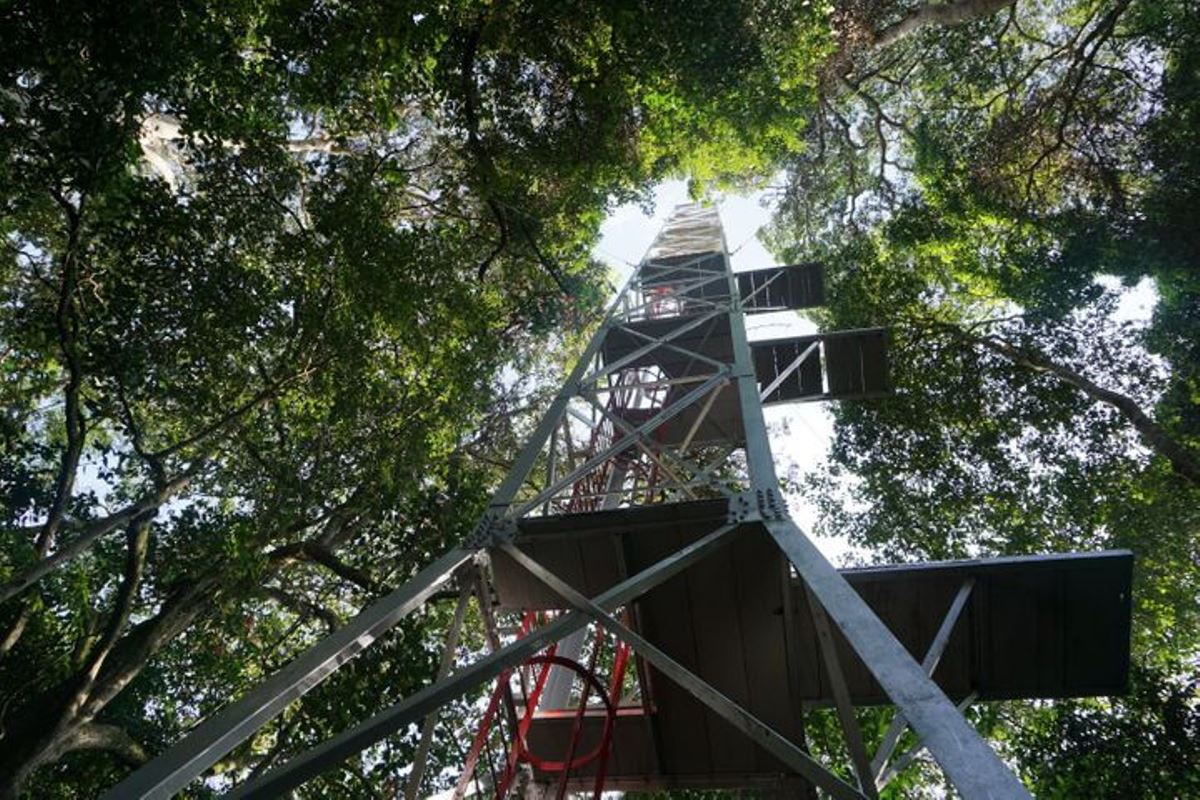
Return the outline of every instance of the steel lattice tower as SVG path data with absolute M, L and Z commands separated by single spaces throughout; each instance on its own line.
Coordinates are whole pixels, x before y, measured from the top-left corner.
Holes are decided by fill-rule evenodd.
M 965 798 L 1028 798 L 1023 785 L 964 718 L 962 708 L 972 700 L 1121 693 L 1127 684 L 1131 557 L 1125 552 L 972 561 L 838 572 L 792 520 L 780 495 L 762 404 L 887 394 L 886 332 L 876 329 L 750 342 L 746 314 L 816 306 L 823 301 L 822 269 L 810 264 L 733 274 L 717 211 L 695 205 L 678 207 L 624 288 L 493 498 L 474 534 L 113 789 L 110 797 L 169 797 L 451 581 L 462 589 L 443 668 L 434 684 L 234 791 L 237 797 L 274 797 L 428 716 L 418 769 L 439 707 L 500 677 L 471 758 L 477 759 L 490 721 L 508 714 L 522 746 L 570 741 L 560 794 L 581 735 L 599 737 L 598 757 L 571 779 L 570 787 L 777 786 L 790 796 L 876 797 L 878 787 L 913 757 L 913 751 L 888 762 L 907 725 Z M 472 592 L 490 621 L 492 606 L 525 612 L 521 634 L 506 643 L 492 630 L 493 652 L 451 672 L 454 638 Z M 853 786 L 826 769 L 805 750 L 802 715 L 813 704 L 836 708 L 858 781 Z M 606 709 L 586 713 L 588 688 L 575 715 L 536 714 L 539 696 L 562 707 L 571 687 L 548 675 L 551 663 L 570 667 L 590 682 Z M 866 751 L 853 706 L 883 703 L 897 707 L 893 722 L 873 759 Z M 608 688 L 596 678 L 598 637 L 587 668 L 578 663 L 588 629 L 616 636 Z M 617 714 L 626 669 L 640 683 L 640 712 Z M 513 692 L 510 679 L 522 669 L 540 678 Z

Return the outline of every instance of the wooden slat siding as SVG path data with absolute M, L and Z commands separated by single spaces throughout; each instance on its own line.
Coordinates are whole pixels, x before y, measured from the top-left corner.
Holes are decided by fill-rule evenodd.
M 816 307 L 824 304 L 823 266 L 818 263 L 805 263 L 736 273 L 740 295 L 745 304 L 744 309 L 748 311 L 782 309 L 795 309 Z M 765 283 L 767 288 L 754 294 Z
M 1066 610 L 1064 592 L 1066 581 L 1065 570 L 1057 569 L 1052 580 L 1044 582 L 1039 588 L 1038 640 L 1041 644 L 1039 656 L 1039 681 L 1041 693 L 1065 694 L 1065 660 L 1069 657 L 1077 657 L 1078 653 L 1068 654 L 1065 648 L 1067 631 L 1061 623 L 1063 614 Z M 1047 614 L 1047 609 L 1054 610 Z
M 974 650 L 971 663 L 973 688 L 982 697 L 990 695 L 989 689 L 996 684 L 996 676 L 995 665 L 991 656 L 995 649 L 994 632 L 989 624 L 992 617 L 992 580 L 979 580 L 973 590 L 972 605 L 974 614 L 972 621 L 972 631 L 974 635 Z
M 956 702 L 969 694 L 973 689 L 971 677 L 973 673 L 972 660 L 975 624 L 975 613 L 977 581 L 952 631 L 940 664 L 934 676 L 944 688 L 950 698 Z M 939 615 L 936 625 L 940 625 L 961 585 L 960 579 L 941 580 L 943 591 L 940 598 L 942 604 L 933 611 Z
M 771 385 L 781 373 L 819 337 L 808 336 L 784 340 L 776 340 L 766 343 L 750 343 L 756 377 L 760 391 Z M 810 353 L 803 364 L 782 381 L 779 386 L 763 399 L 764 403 L 774 403 L 816 396 L 823 394 L 822 379 L 822 356 L 819 348 Z
M 802 661 L 800 653 L 800 634 L 796 619 L 797 613 L 791 577 L 791 564 L 784 559 L 780 559 L 776 581 L 779 586 L 784 628 L 786 663 L 786 681 L 789 699 L 788 710 L 790 716 L 794 721 L 794 729 L 800 732 L 796 743 L 806 748 L 804 734 L 804 707 L 801 687 L 803 682 Z
M 586 588 L 580 590 L 589 598 L 597 596 L 621 580 L 620 569 L 610 537 L 601 535 L 587 537 L 573 537 L 582 569 L 582 574 Z
M 744 645 L 739 618 L 733 551 L 742 547 L 749 530 L 739 532 L 737 540 L 729 547 L 721 549 L 687 571 L 688 598 L 691 615 L 683 624 L 690 624 L 697 647 L 697 667 L 693 670 L 700 678 L 744 708 L 750 702 L 743 657 Z M 712 772 L 753 772 L 755 761 L 754 746 L 750 739 L 712 711 L 706 710 Z
M 1022 620 L 1021 626 L 1008 625 L 992 626 L 996 634 L 993 638 L 993 651 L 989 658 L 1004 676 L 1009 691 L 1015 694 L 1026 694 L 1036 692 L 1038 685 L 1039 653 L 1036 638 L 1032 642 L 1028 632 L 1036 629 L 1038 611 L 1035 584 L 1029 575 L 1006 575 L 993 578 L 992 619 Z
M 741 642 L 741 653 L 748 691 L 747 708 L 762 721 L 795 743 L 803 745 L 803 730 L 800 718 L 794 713 L 787 667 L 788 662 L 783 615 L 782 585 L 778 579 L 783 561 L 781 552 L 760 528 L 747 530 L 731 550 Z M 787 771 L 785 766 L 761 747 L 755 747 L 755 769 L 762 772 Z
M 634 537 L 666 528 L 687 530 L 693 541 L 724 523 L 727 501 L 721 499 L 657 505 L 640 508 L 528 518 L 520 522 L 517 544 L 533 558 L 574 586 L 579 587 L 584 575 L 580 553 L 570 554 L 577 542 L 583 559 L 590 564 L 604 565 L 602 570 L 592 570 L 589 589 L 580 589 L 591 597 L 619 582 L 619 569 L 610 538 L 615 535 Z M 502 607 L 508 609 L 540 609 L 565 607 L 560 598 L 500 550 L 491 552 L 494 583 Z M 646 562 L 639 569 L 651 564 Z
M 646 667 L 652 677 L 655 706 L 659 709 L 656 718 L 662 747 L 660 754 L 665 774 L 679 774 L 695 770 L 697 764 L 707 764 L 709 750 L 707 724 L 704 711 L 689 693 L 651 667 Z M 684 621 L 690 618 L 685 571 L 650 591 L 637 603 L 645 627 L 643 635 L 675 660 L 694 671 L 696 667 L 695 645 L 691 628 Z M 685 543 L 682 537 L 675 529 L 651 535 L 631 536 L 632 561 L 629 568 L 634 572 L 675 552 Z
M 791 587 L 790 598 L 793 608 L 793 615 L 797 627 L 795 633 L 797 644 L 796 648 L 801 660 L 796 670 L 800 677 L 800 683 L 796 690 L 802 701 L 812 698 L 829 696 L 824 684 L 819 648 L 820 644 L 815 629 L 811 623 L 811 611 L 803 585 L 797 578 L 791 578 L 789 582 Z
M 692 446 L 715 442 L 741 442 L 744 438 L 744 428 L 737 393 L 727 386 L 717 397 L 692 440 Z M 673 445 L 682 443 L 707 400 L 707 396 L 662 425 L 653 434 L 657 441 Z M 668 405 L 695 387 L 691 385 L 672 387 L 671 395 L 667 401 Z
M 635 716 L 622 716 L 617 718 L 614 728 L 613 747 L 608 764 L 608 774 L 615 776 L 654 775 L 654 767 L 648 757 L 650 752 L 642 719 Z M 531 751 L 542 758 L 560 759 L 566 756 L 565 748 L 572 730 L 573 718 L 544 718 L 535 718 L 529 729 L 527 740 Z M 589 714 L 584 721 L 583 731 L 576 757 L 586 754 L 594 748 L 602 732 L 603 720 L 602 716 Z M 594 777 L 598 764 L 594 761 L 573 772 L 573 776 Z M 538 771 L 539 780 L 557 781 L 558 773 L 543 773 Z
M 886 333 L 880 329 L 853 333 L 825 335 L 824 342 L 830 396 L 850 396 L 883 392 L 889 389 L 887 363 L 887 344 Z

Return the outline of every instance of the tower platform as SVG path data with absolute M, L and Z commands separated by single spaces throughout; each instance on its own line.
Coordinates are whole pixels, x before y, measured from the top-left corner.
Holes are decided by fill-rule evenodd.
M 844 577 L 917 661 L 923 659 L 964 582 L 973 582 L 933 678 L 951 699 L 1057 698 L 1119 694 L 1127 689 L 1129 662 L 1131 554 L 1124 550 L 885 566 L 841 570 Z M 632 606 L 634 627 L 670 656 L 794 742 L 804 744 L 800 710 L 834 703 L 805 590 L 761 525 L 750 522 L 735 533 L 732 542 L 646 594 Z M 649 714 L 627 709 L 616 721 L 608 785 L 615 788 L 740 787 L 771 784 L 787 771 L 782 764 L 651 667 L 638 673 Z M 726 523 L 727 500 L 723 499 L 521 520 L 518 540 L 523 551 L 586 595 L 593 596 Z M 564 608 L 564 603 L 503 553 L 493 550 L 492 567 L 499 603 L 508 608 Z M 886 704 L 887 695 L 835 629 L 839 660 L 854 705 Z M 529 735 L 530 748 L 550 754 L 566 735 L 572 720 L 554 715 L 535 716 Z M 586 718 L 584 742 L 599 735 L 600 716 Z M 576 779 L 586 782 L 589 773 L 582 769 Z

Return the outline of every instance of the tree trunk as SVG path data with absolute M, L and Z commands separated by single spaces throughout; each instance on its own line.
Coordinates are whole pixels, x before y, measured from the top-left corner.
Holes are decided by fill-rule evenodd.
M 111 726 L 95 723 L 95 717 L 140 673 L 159 650 L 194 622 L 203 611 L 221 582 L 220 573 L 214 572 L 195 580 L 175 593 L 155 616 L 135 626 L 108 651 L 98 674 L 88 687 L 85 698 L 79 698 L 81 683 L 87 677 L 77 675 L 25 705 L 24 712 L 3 723 L 3 744 L 0 748 L 0 798 L 16 798 L 24 783 L 37 768 L 52 763 L 74 749 L 112 749 L 128 761 L 135 753 L 133 740 L 120 743 Z
M 1014 4 L 1015 0 L 952 0 L 944 3 L 926 3 L 911 10 L 898 22 L 877 32 L 874 43 L 877 48 L 885 48 L 927 27 L 933 26 L 952 27 L 989 16 L 1006 7 Z

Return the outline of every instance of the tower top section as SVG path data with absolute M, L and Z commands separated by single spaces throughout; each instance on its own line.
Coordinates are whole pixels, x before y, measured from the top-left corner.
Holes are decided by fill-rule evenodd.
M 646 261 L 669 259 L 676 257 L 723 251 L 724 247 L 723 233 L 719 216 L 715 207 L 692 204 L 678 205 L 646 254 Z

